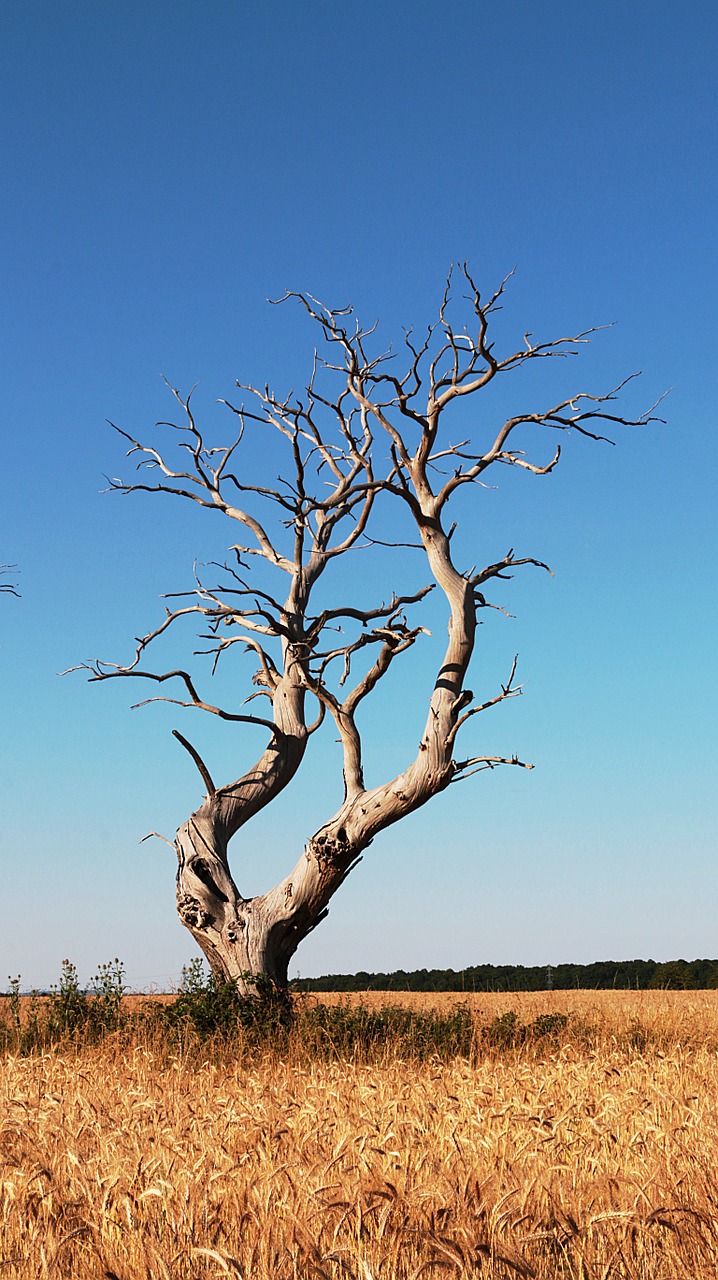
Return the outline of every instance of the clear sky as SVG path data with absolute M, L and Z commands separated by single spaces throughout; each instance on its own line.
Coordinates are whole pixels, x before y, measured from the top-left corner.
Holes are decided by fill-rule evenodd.
M 214 403 L 239 379 L 290 388 L 307 376 L 315 335 L 297 310 L 266 306 L 286 288 L 308 290 L 334 306 L 351 302 L 368 324 L 378 318 L 383 345 L 433 318 L 450 261 L 465 258 L 488 289 L 518 263 L 501 322 L 509 336 L 530 330 L 548 337 L 616 320 L 582 356 L 553 373 L 559 390 L 604 390 L 630 371 L 643 370 L 624 407 L 638 413 L 670 386 L 665 425 L 620 434 L 616 448 L 574 439 L 551 477 L 507 476 L 462 510 L 466 565 L 493 561 L 509 547 L 551 563 L 555 577 L 534 573 L 503 585 L 499 598 L 516 619 L 493 614 L 481 633 L 471 687 L 490 697 L 518 651 L 526 694 L 474 722 L 474 748 L 535 761 L 535 771 L 504 770 L 470 779 L 376 841 L 295 959 L 300 972 L 718 955 L 716 832 L 716 406 L 717 10 L 711 3 L 489 5 L 477 0 L 251 2 L 26 3 L 3 6 L 0 36 L 4 336 L 0 473 L 0 560 L 19 564 L 22 599 L 0 596 L 0 697 L 2 777 L 0 983 L 19 972 L 25 986 L 50 983 L 68 955 L 86 979 L 100 962 L 120 956 L 134 985 L 171 984 L 196 947 L 175 916 L 173 853 L 146 831 L 172 832 L 201 800 L 201 780 L 169 730 L 184 727 L 225 783 L 263 746 L 256 729 L 234 730 L 167 707 L 130 711 L 135 689 L 55 673 L 91 657 L 127 660 L 133 640 L 161 618 L 161 592 L 191 586 L 192 562 L 221 554 L 223 532 L 166 499 L 102 494 L 104 473 L 127 474 L 109 419 L 146 437 L 171 408 L 159 374 L 185 389 L 198 381 L 197 406 L 218 437 L 232 428 Z M 339 762 L 329 730 L 280 802 L 237 837 L 234 868 L 242 892 L 267 889 L 294 864 L 306 839 L 336 805 Z M 388 689 L 390 729 L 370 709 L 368 774 L 375 781 L 414 753 L 435 653 L 431 641 L 413 651 Z M 233 696 L 248 693 L 240 663 Z

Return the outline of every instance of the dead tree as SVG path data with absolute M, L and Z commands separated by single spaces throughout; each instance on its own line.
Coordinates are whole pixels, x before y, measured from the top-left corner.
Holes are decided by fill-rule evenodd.
M 459 779 L 501 765 L 532 768 L 519 758 L 457 752 L 459 735 L 472 717 L 520 693 L 514 660 L 506 684 L 478 705 L 466 682 L 487 585 L 525 564 L 546 568 L 539 560 L 509 551 L 496 562 L 468 572 L 454 564 L 447 507 L 457 489 L 483 484 L 489 467 L 514 466 L 539 477 L 550 474 L 560 461 L 560 445 L 542 462 L 517 447 L 519 429 L 571 432 L 602 441 L 605 424 L 634 426 L 654 420 L 651 411 L 633 420 L 613 410 L 621 384 L 606 394 L 576 393 L 544 409 L 518 413 L 497 424 L 485 441 L 452 441 L 447 428 L 457 401 L 478 395 L 497 378 L 534 361 L 577 353 L 595 330 L 540 343 L 527 333 L 520 348 L 498 356 L 487 332 L 507 280 L 485 301 L 464 265 L 460 274 L 470 324 L 459 329 L 453 317 L 449 277 L 436 321 L 420 341 L 406 333 L 403 363 L 390 352 L 371 354 L 375 329 L 362 330 L 349 308 L 330 310 L 306 294 L 291 293 L 318 327 L 322 344 L 304 395 L 281 398 L 270 390 L 237 383 L 244 402 L 226 405 L 237 423 L 232 443 L 222 448 L 208 446 L 190 400 L 171 388 L 184 416 L 174 427 L 184 451 L 180 464 L 165 450 L 124 435 L 141 471 L 138 480 L 110 482 L 116 492 L 168 493 L 224 515 L 235 532 L 229 554 L 211 584 L 197 577 L 195 589 L 139 642 L 128 664 L 86 663 L 93 680 L 131 678 L 180 688 L 180 696 L 149 698 L 198 709 L 267 734 L 267 744 L 249 773 L 218 787 L 198 751 L 181 733 L 173 732 L 194 760 L 206 788 L 206 799 L 177 831 L 177 910 L 218 976 L 235 982 L 242 993 L 287 986 L 289 962 L 301 942 L 327 914 L 328 903 L 374 837 Z M 344 800 L 338 811 L 308 838 L 295 866 L 283 881 L 259 896 L 243 897 L 229 869 L 228 846 L 232 837 L 287 786 L 303 762 L 308 742 L 327 717 L 337 728 L 343 755 Z M 436 587 L 446 599 L 449 638 L 440 660 L 418 751 L 399 775 L 366 789 L 357 711 L 398 657 L 412 647 L 424 629 L 407 615 Z M 313 592 L 330 565 L 371 542 L 380 503 L 402 511 L 432 577 L 429 586 L 363 607 L 346 598 L 328 609 L 312 607 Z M 149 647 L 182 617 L 197 616 L 216 663 L 239 643 L 257 655 L 256 690 L 269 701 L 267 717 L 217 705 L 200 693 L 196 678 L 186 669 L 154 670 L 146 666 Z M 237 466 L 243 435 L 248 428 L 275 431 L 287 462 L 275 488 L 253 483 Z

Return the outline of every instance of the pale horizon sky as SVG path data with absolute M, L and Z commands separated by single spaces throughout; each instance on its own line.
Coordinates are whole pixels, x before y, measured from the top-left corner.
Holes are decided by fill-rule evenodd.
M 495 594 L 514 618 L 493 614 L 481 629 L 470 686 L 491 697 L 517 653 L 525 695 L 476 719 L 471 747 L 534 761 L 534 771 L 500 770 L 465 781 L 375 841 L 295 958 L 294 974 L 718 955 L 715 428 L 717 17 L 713 5 L 517 4 L 502 10 L 480 3 L 278 3 L 28 4 L 5 8 L 0 25 L 4 247 L 1 283 L 4 316 L 0 560 L 18 565 L 19 600 L 0 594 L 0 709 L 4 821 L 0 841 L 4 891 L 0 979 L 21 974 L 23 988 L 49 986 L 67 955 L 86 981 L 101 963 L 119 955 L 133 987 L 171 986 L 198 949 L 174 912 L 174 854 L 146 832 L 172 833 L 201 801 L 201 780 L 169 730 L 185 728 L 223 783 L 238 775 L 263 745 L 257 735 L 168 707 L 130 711 L 136 690 L 56 674 L 95 656 L 122 662 L 162 615 L 162 592 L 191 587 L 193 563 L 218 557 L 229 540 L 220 528 L 164 498 L 105 494 L 106 475 L 128 474 L 110 420 L 147 440 L 171 408 L 160 374 L 186 390 L 197 381 L 196 407 L 219 441 L 233 426 L 215 400 L 232 396 L 235 379 L 298 388 L 309 375 L 315 334 L 297 308 L 266 305 L 290 287 L 338 305 L 351 302 L 366 325 L 378 320 L 382 347 L 434 320 L 449 263 L 466 259 L 487 291 L 518 263 L 499 322 L 507 343 L 528 329 L 547 338 L 612 322 L 579 357 L 515 394 L 606 389 L 640 369 L 621 406 L 638 414 L 669 388 L 664 425 L 618 433 L 616 448 L 572 437 L 551 477 L 500 475 L 459 509 L 462 567 L 494 560 L 510 547 L 551 564 L 554 578 L 527 569 Z M 315 827 L 333 811 L 341 778 L 330 729 L 285 794 L 235 839 L 233 870 L 241 892 L 260 892 L 287 872 Z M 435 638 L 416 648 L 366 718 L 369 779 L 411 758 L 444 622 L 430 607 Z M 234 676 L 238 703 L 250 692 L 241 662 Z M 359 591 L 375 570 L 356 569 Z

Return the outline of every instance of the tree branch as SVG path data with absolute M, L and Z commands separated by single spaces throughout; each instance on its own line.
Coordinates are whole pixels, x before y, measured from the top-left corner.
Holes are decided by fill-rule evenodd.
M 484 757 L 476 757 L 454 763 L 453 775 L 451 779 L 452 783 L 466 779 L 481 771 L 503 765 L 517 766 L 531 771 L 535 766 L 530 763 L 523 762 L 516 755 L 510 758 L 482 756 Z
M 469 718 L 490 708 L 511 697 L 521 696 L 524 686 L 514 686 L 513 681 L 516 673 L 518 654 L 513 661 L 509 677 L 506 685 L 501 687 L 501 692 L 483 703 L 466 711 L 456 719 L 446 738 L 446 747 L 450 752 L 453 748 L 456 737 L 461 727 Z M 457 713 L 472 701 L 474 695 L 466 689 L 457 701 L 455 709 Z
M 188 752 L 194 761 L 203 780 L 209 797 L 215 796 L 216 788 L 207 767 L 198 752 L 188 740 L 177 730 L 172 730 L 172 734 Z
M 11 594 L 19 598 L 20 595 L 14 582 L 6 582 L 0 581 L 0 593 Z M 13 572 L 17 567 L 16 565 L 6 564 L 0 564 L 0 579 L 7 574 Z

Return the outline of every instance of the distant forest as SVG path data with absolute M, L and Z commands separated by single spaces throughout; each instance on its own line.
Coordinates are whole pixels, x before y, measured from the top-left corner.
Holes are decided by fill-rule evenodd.
M 456 992 L 506 992 L 581 989 L 669 989 L 674 990 L 718 988 L 718 959 L 677 960 L 659 963 L 652 960 L 635 959 L 624 961 L 601 961 L 586 965 L 564 964 L 553 966 L 507 966 L 477 965 L 459 971 L 439 969 L 369 973 L 363 971 L 350 975 L 335 974 L 294 980 L 291 985 L 294 991 L 333 992 L 379 991 Z

